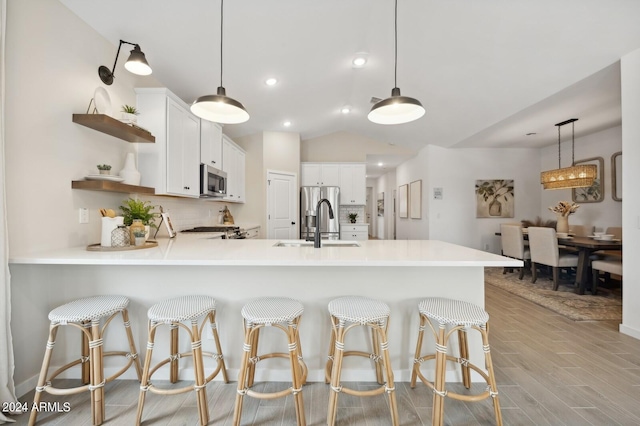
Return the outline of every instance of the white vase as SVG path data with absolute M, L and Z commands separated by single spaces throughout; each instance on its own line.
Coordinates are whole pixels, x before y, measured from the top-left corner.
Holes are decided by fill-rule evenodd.
M 122 112 L 120 121 L 127 124 L 133 124 L 137 123 L 137 116 L 134 114 L 130 113 Z
M 136 167 L 135 158 L 134 153 L 128 153 L 126 157 L 124 168 L 119 173 L 120 177 L 124 178 L 123 184 L 135 185 L 139 185 L 140 183 L 141 176 Z

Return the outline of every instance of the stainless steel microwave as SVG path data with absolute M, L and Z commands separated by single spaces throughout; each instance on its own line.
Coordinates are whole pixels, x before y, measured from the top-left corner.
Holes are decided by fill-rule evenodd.
M 226 195 L 227 187 L 227 173 L 223 171 L 207 165 L 202 163 L 200 166 L 200 198 L 224 197 Z

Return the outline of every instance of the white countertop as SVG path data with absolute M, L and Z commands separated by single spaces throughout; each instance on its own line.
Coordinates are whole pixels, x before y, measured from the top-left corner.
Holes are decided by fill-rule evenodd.
M 310 247 L 273 247 L 279 240 L 249 239 L 227 240 L 211 239 L 211 235 L 178 234 L 174 239 L 158 238 L 158 247 L 146 249 L 112 252 L 87 251 L 85 247 L 68 248 L 12 257 L 8 263 L 15 264 L 115 265 L 161 265 L 186 266 L 190 265 L 211 266 L 443 266 L 510 266 L 515 267 L 522 266 L 522 262 L 517 260 L 444 242 L 431 240 L 380 240 L 358 241 L 359 247 L 324 247 L 317 249 Z

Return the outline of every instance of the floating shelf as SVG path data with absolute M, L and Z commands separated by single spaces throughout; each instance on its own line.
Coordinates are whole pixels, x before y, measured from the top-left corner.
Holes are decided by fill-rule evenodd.
M 155 143 L 155 137 L 149 132 L 141 128 L 128 125 L 105 114 L 73 114 L 72 121 L 79 124 L 126 141 L 134 143 Z
M 83 181 L 72 181 L 72 189 L 80 189 L 127 193 L 150 194 L 155 194 L 155 189 L 151 187 L 138 186 L 125 184 L 111 181 L 93 180 L 85 180 Z

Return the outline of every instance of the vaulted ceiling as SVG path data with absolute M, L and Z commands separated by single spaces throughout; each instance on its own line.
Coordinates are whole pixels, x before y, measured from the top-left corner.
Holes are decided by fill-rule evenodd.
M 555 143 L 554 123 L 579 115 L 576 135 L 619 124 L 619 58 L 640 47 L 640 0 L 481 0 L 398 0 L 398 83 L 403 95 L 419 98 L 428 113 L 416 122 L 386 127 L 367 121 L 371 97 L 388 98 L 394 83 L 394 63 L 393 0 L 227 0 L 224 15 L 224 84 L 228 95 L 242 102 L 252 117 L 246 123 L 224 127 L 232 138 L 265 130 L 298 132 L 304 140 L 338 131 L 346 131 L 416 150 L 428 144 L 443 146 L 541 146 Z M 202 95 L 214 93 L 220 82 L 220 0 L 159 1 L 155 0 L 59 0 L 117 47 L 120 38 L 140 44 L 157 79 L 189 103 Z M 367 66 L 356 70 L 351 63 L 357 52 L 367 53 Z M 277 77 L 279 83 L 272 87 L 265 85 L 267 77 Z M 353 110 L 347 116 L 339 111 L 346 104 Z M 524 138 L 528 132 L 538 132 L 538 138 Z M 104 58 L 104 64 L 110 65 L 114 58 Z M 291 121 L 291 127 L 283 127 L 283 121 Z

